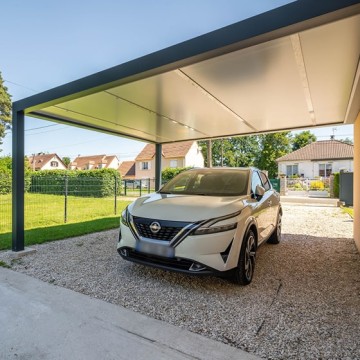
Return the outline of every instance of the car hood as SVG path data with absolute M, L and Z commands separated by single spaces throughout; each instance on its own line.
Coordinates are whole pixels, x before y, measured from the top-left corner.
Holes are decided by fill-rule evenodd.
M 236 197 L 203 196 L 195 195 L 184 195 L 164 194 L 154 193 L 139 198 L 128 207 L 131 215 L 140 217 L 165 220 L 176 221 L 194 222 L 218 217 L 234 213 L 240 210 L 245 206 L 244 203 L 248 196 Z

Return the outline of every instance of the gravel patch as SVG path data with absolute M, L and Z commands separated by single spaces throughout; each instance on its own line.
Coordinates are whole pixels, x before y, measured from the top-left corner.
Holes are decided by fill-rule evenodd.
M 284 204 L 283 239 L 279 245 L 265 244 L 258 249 L 255 277 L 251 285 L 242 288 L 218 277 L 194 277 L 150 268 L 123 261 L 116 251 L 117 231 L 113 230 L 36 246 L 36 253 L 12 262 L 12 269 L 56 285 L 65 287 L 130 309 L 234 346 L 267 359 L 360 359 L 360 258 L 353 241 L 353 220 L 338 208 L 290 205 Z M 0 254 L 0 260 L 11 263 L 4 252 Z

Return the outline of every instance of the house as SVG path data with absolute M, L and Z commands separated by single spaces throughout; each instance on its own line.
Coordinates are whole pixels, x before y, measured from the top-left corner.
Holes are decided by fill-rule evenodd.
M 311 143 L 293 152 L 281 157 L 276 160 L 278 163 L 278 170 L 279 174 L 285 174 L 287 177 L 297 175 L 307 178 L 325 177 L 329 177 L 330 174 L 342 171 L 353 171 L 354 146 L 337 140 L 331 139 L 332 140 L 319 141 Z
M 135 161 L 123 161 L 120 165 L 118 169 L 119 172 L 121 176 L 121 179 L 127 180 L 131 180 L 135 179 Z
M 30 156 L 28 158 L 30 166 L 33 171 L 46 170 L 66 170 L 67 168 L 66 166 L 61 159 L 56 153 L 50 154 L 38 153 L 38 154 Z
M 91 156 L 80 156 L 76 157 L 72 163 L 71 161 L 70 168 L 72 170 L 89 170 L 109 168 L 110 169 L 119 169 L 119 159 L 114 155 L 109 156 L 105 155 L 93 155 Z
M 201 150 L 196 141 L 187 141 L 178 143 L 164 144 L 162 147 L 162 169 L 170 167 L 170 168 L 185 167 L 204 167 L 204 159 Z M 148 178 L 155 178 L 155 144 L 147 144 L 135 159 L 135 176 L 137 179 Z

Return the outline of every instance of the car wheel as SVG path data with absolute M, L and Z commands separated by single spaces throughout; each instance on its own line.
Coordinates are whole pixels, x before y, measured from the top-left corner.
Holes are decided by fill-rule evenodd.
M 247 285 L 251 283 L 253 276 L 255 267 L 256 249 L 256 240 L 254 232 L 249 229 L 245 236 L 241 247 L 238 264 L 237 268 L 235 269 L 232 277 L 235 283 L 242 285 Z
M 282 218 L 282 214 L 280 211 L 278 214 L 277 220 L 276 227 L 270 237 L 267 242 L 271 244 L 279 244 L 279 243 L 281 239 Z

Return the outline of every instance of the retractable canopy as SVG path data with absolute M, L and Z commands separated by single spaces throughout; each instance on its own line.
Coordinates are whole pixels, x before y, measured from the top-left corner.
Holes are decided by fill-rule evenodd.
M 171 47 L 14 103 L 14 110 L 24 110 L 26 115 L 70 124 L 155 143 L 166 143 L 178 141 L 241 135 L 334 124 L 350 124 L 354 122 L 360 107 L 359 63 L 360 49 L 360 8 L 359 1 L 342 0 L 338 1 L 321 0 L 313 1 L 304 0 L 295 2 Z

